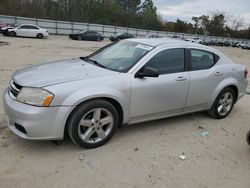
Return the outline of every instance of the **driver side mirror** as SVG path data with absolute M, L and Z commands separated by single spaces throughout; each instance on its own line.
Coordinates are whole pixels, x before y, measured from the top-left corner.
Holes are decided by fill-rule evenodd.
M 137 74 L 136 72 L 135 78 L 139 78 L 150 77 L 159 77 L 159 73 L 158 70 L 155 69 L 150 67 L 146 67 L 142 68 Z

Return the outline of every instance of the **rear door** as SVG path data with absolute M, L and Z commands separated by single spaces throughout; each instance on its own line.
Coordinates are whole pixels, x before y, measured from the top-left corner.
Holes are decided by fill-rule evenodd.
M 36 37 L 39 32 L 39 28 L 35 26 L 30 25 L 29 27 L 28 25 L 28 33 L 29 37 Z
M 189 91 L 185 108 L 186 111 L 193 110 L 198 110 L 207 109 L 211 96 L 218 85 L 224 78 L 224 72 L 216 66 L 217 61 L 219 61 L 219 56 L 211 52 L 199 49 L 189 49 L 189 58 L 190 82 Z

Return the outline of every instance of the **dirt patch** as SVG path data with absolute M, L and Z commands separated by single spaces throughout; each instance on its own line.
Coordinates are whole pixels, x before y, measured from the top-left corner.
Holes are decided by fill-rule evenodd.
M 9 45 L 9 43 L 8 42 L 0 41 L 0 46 Z

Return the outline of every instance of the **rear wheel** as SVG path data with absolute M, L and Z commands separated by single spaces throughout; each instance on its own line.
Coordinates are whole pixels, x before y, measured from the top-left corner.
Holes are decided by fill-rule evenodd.
M 247 141 L 247 142 L 250 146 L 250 131 L 249 131 L 246 137 Z
M 42 39 L 44 38 L 43 34 L 39 33 L 38 35 L 37 33 L 37 38 Z
M 16 33 L 13 31 L 9 32 L 8 31 L 8 36 L 12 37 L 16 37 Z
M 82 36 L 78 35 L 77 38 L 77 40 L 82 40 Z
M 222 119 L 229 115 L 233 108 L 234 104 L 236 98 L 235 93 L 232 88 L 226 88 L 222 90 L 217 97 L 213 105 L 209 111 L 208 112 L 209 115 L 214 118 L 218 119 Z
M 103 145 L 111 139 L 117 128 L 119 123 L 119 118 L 118 113 L 114 106 L 108 102 L 104 100 L 94 100 L 85 103 L 79 106 L 71 115 L 68 122 L 68 133 L 72 141 L 76 144 L 82 147 L 87 148 L 93 148 L 98 147 Z

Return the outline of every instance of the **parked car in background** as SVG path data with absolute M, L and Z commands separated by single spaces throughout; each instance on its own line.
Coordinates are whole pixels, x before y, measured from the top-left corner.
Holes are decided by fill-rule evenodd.
M 125 39 L 131 38 L 135 38 L 136 37 L 132 34 L 128 33 L 118 33 L 118 34 L 110 36 L 110 38 L 109 39 L 113 42 L 119 41 Z
M 177 35 L 174 35 L 170 37 L 173 39 L 181 39 L 181 37 Z
M 2 35 L 7 35 L 8 29 L 12 29 L 19 26 L 18 24 L 0 24 L 0 33 L 4 34 Z
M 195 43 L 202 44 L 202 40 L 198 38 L 194 37 L 196 38 L 188 38 L 184 40 L 187 41 Z
M 242 49 L 248 49 L 249 51 L 250 47 L 250 42 L 246 42 L 245 45 L 242 46 Z
M 0 29 L 4 27 L 7 27 L 9 25 L 5 23 L 0 23 Z
M 207 42 L 206 45 L 212 46 L 216 46 L 218 44 L 215 40 L 211 40 Z
M 0 33 L 2 33 L 5 37 L 8 33 L 9 28 L 10 29 L 14 29 L 16 27 L 10 26 L 5 26 L 7 27 L 3 27 L 0 29 Z
M 238 47 L 244 48 L 244 47 L 246 44 L 246 42 L 239 42 L 238 45 Z
M 187 38 L 183 40 L 190 42 L 194 42 L 195 41 L 191 38 Z
M 196 37 L 192 39 L 195 41 L 193 42 L 200 44 L 202 44 L 203 40 L 202 42 L 202 39 Z
M 16 134 L 24 139 L 45 140 L 55 140 L 62 139 L 67 132 L 74 143 L 83 147 L 92 148 L 105 144 L 113 135 L 119 126 L 123 124 L 132 124 L 201 111 L 207 111 L 212 118 L 223 119 L 229 115 L 237 101 L 241 99 L 246 92 L 248 71 L 246 65 L 235 64 L 218 50 L 198 44 L 172 39 L 147 39 L 129 39 L 110 44 L 88 56 L 69 60 L 64 60 L 33 66 L 16 71 L 12 76 L 9 87 L 4 91 L 3 101 L 8 127 Z
M 250 145 L 250 130 L 247 134 L 246 139 L 248 144 Z
M 39 27 L 35 25 L 29 24 L 23 24 L 19 26 L 11 29 L 8 29 L 7 35 L 13 37 L 30 37 L 42 39 L 49 36 L 49 34 L 47 30 Z
M 222 41 L 218 41 L 216 45 L 219 46 L 223 46 L 224 44 L 224 42 Z
M 223 44 L 223 46 L 227 46 L 225 47 L 231 46 L 231 43 L 228 41 L 224 41 Z
M 160 36 L 156 35 L 147 35 L 146 38 L 162 38 Z
M 78 40 L 93 41 L 100 41 L 104 40 L 104 36 L 98 32 L 89 30 L 82 30 L 77 33 L 68 35 L 70 36 L 69 37 L 69 38 L 74 40 Z
M 238 47 L 239 42 L 232 42 L 231 45 L 233 47 Z

